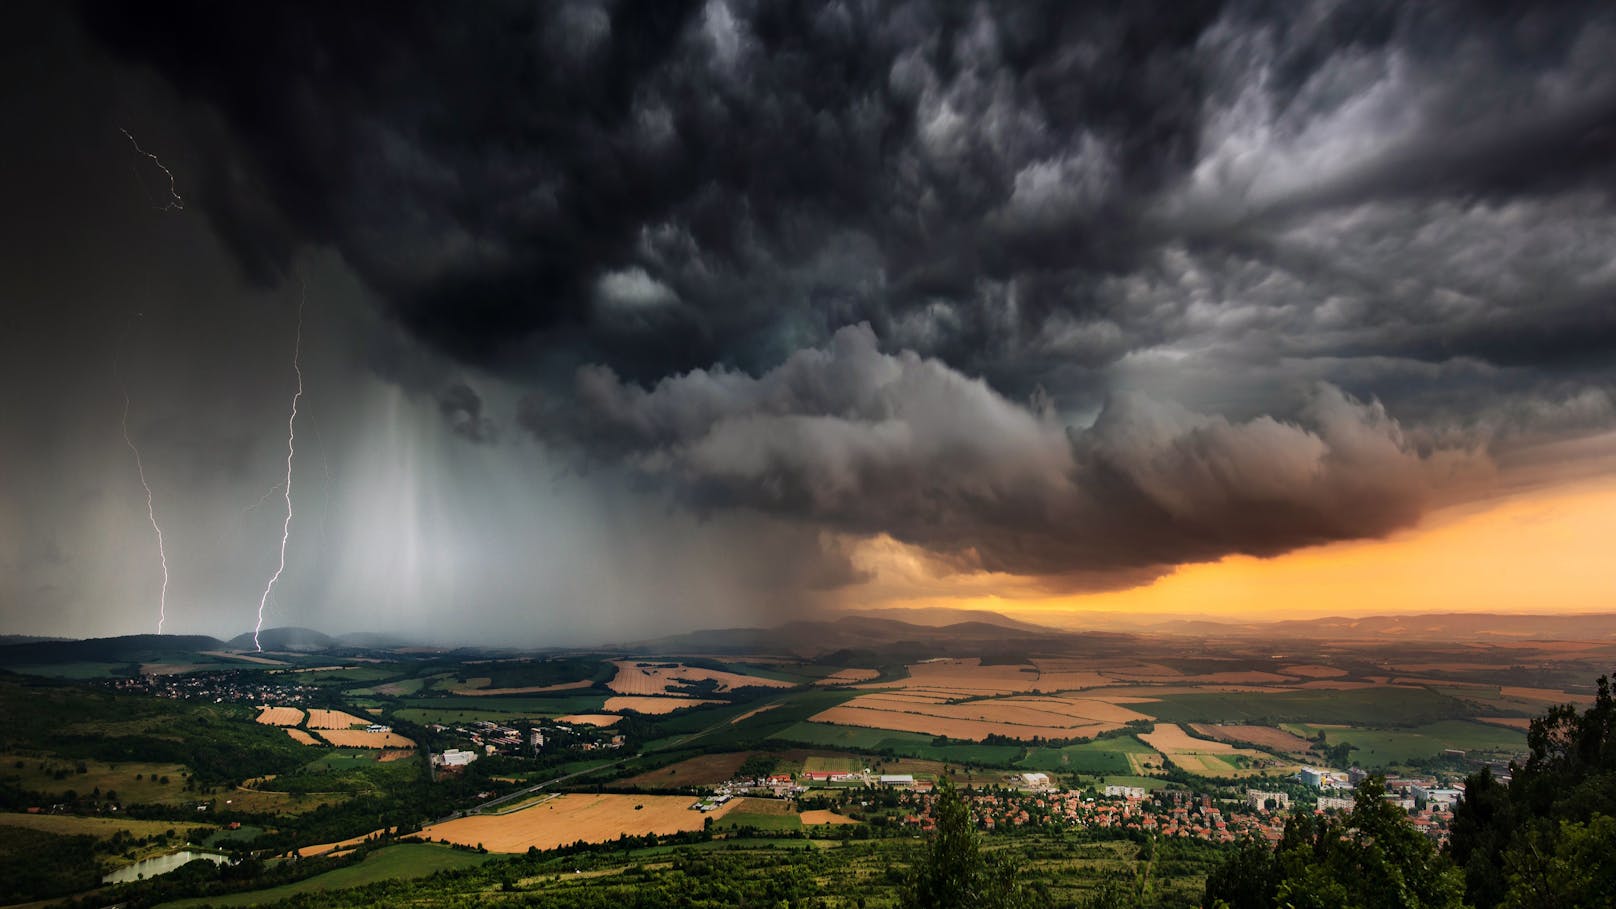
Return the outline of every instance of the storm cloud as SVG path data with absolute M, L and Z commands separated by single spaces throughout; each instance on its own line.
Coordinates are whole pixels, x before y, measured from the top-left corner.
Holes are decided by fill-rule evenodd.
M 1598 3 L 1178 2 L 1116 4 L 713 0 L 430 3 L 85 3 L 16 7 L 1 101 L 9 121 L 35 125 L 0 153 L 12 210 L 0 243 L 7 295 L 34 301 L 0 360 L 12 388 L 77 363 L 58 400 L 17 396 L 5 451 L 24 471 L 79 461 L 49 453 L 103 445 L 98 379 L 114 343 L 84 326 L 123 325 L 134 296 L 149 315 L 128 342 L 137 431 L 154 439 L 158 477 L 181 457 L 199 489 L 251 503 L 262 492 L 286 380 L 281 348 L 232 341 L 235 321 L 280 346 L 295 277 L 311 275 L 312 409 L 354 464 L 380 459 L 487 550 L 527 532 L 575 554 L 582 538 L 660 566 L 713 551 L 775 566 L 794 545 L 807 555 L 778 581 L 793 604 L 861 581 L 848 548 L 886 535 L 960 570 L 1010 572 L 1073 591 L 1136 584 L 1182 564 L 1388 534 L 1417 524 L 1434 506 L 1480 494 L 1501 465 L 1540 462 L 1531 452 L 1616 429 L 1616 9 Z M 91 458 L 72 494 L 9 493 L 7 564 L 71 564 L 120 524 L 82 504 L 108 492 Z M 171 165 L 187 208 L 155 222 L 124 128 Z M 355 510 L 392 514 L 391 486 L 353 494 L 339 473 L 320 481 Z M 13 595 L 71 601 L 70 579 L 46 572 Z M 594 502 L 620 516 L 626 539 L 584 519 Z M 760 578 L 714 593 L 730 605 L 758 596 Z M 329 571 L 310 591 L 358 589 Z M 520 588 L 475 577 L 513 603 Z M 432 456 L 376 449 L 378 437 Z M 656 600 L 655 582 L 620 602 Z
M 1066 427 L 1047 406 L 1011 402 L 984 383 L 910 351 L 882 354 L 868 324 L 840 330 L 826 348 L 800 351 L 777 368 L 757 377 L 724 370 L 693 372 L 665 379 L 648 390 L 624 382 L 603 367 L 585 368 L 559 408 L 532 401 L 523 421 L 536 435 L 557 444 L 583 443 L 583 455 L 631 465 L 643 475 L 667 482 L 695 509 L 745 508 L 809 520 L 846 534 L 891 536 L 977 569 L 1047 577 L 1079 588 L 1137 582 L 1185 562 L 1211 560 L 1232 553 L 1270 555 L 1299 546 L 1386 533 L 1413 523 L 1440 484 L 1465 480 L 1477 467 L 1467 451 L 1417 451 L 1378 402 L 1360 403 L 1329 384 L 1317 387 L 1304 410 L 1307 426 L 1263 417 L 1239 423 L 1128 393 L 1113 397 L 1090 427 Z

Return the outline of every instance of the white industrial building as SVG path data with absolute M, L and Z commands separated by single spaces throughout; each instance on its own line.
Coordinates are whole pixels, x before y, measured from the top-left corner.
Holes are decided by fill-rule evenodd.
M 447 749 L 435 757 L 436 762 L 445 767 L 458 767 L 467 765 L 476 760 L 478 756 L 477 752 L 454 749 Z

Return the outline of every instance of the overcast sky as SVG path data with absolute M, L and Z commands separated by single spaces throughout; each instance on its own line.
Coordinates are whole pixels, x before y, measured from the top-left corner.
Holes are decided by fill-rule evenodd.
M 696 626 L 762 623 L 890 598 L 894 563 L 937 594 L 990 579 L 1049 595 L 1111 594 L 1232 555 L 1268 556 L 1416 530 L 1436 510 L 1610 473 L 1616 381 L 1616 8 L 1600 3 L 683 3 L 11 3 L 0 56 L 0 615 L 10 633 L 112 634 L 156 630 L 162 573 L 130 440 L 139 448 L 170 570 L 164 630 L 232 634 L 250 629 L 279 557 L 299 306 L 302 368 L 286 568 L 269 597 L 267 623 L 532 644 L 632 638 Z

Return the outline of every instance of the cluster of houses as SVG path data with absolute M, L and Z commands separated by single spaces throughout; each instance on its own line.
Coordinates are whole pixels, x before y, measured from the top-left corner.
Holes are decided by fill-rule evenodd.
M 1312 809 L 1299 805 L 1285 791 L 1248 790 L 1242 800 L 1174 789 L 1149 792 L 1139 786 L 1111 785 L 1095 791 L 1032 789 L 1016 792 L 971 793 L 965 797 L 981 830 L 1002 830 L 1044 825 L 1066 825 L 1091 828 L 1132 830 L 1216 842 L 1231 842 L 1254 835 L 1275 843 L 1282 837 L 1286 817 L 1295 809 L 1328 813 L 1352 810 L 1352 798 L 1321 795 Z M 1405 808 L 1413 825 L 1438 841 L 1445 841 L 1453 819 L 1453 806 L 1462 796 L 1462 790 L 1438 787 L 1433 780 L 1392 780 L 1388 780 L 1388 800 Z M 933 797 L 922 792 L 904 796 L 911 809 L 904 821 L 925 831 L 934 828 Z
M 320 689 L 314 686 L 266 681 L 263 674 L 224 670 L 219 671 L 164 675 L 142 674 L 132 677 L 109 680 L 103 684 L 110 689 L 126 693 L 147 695 L 162 698 L 220 703 L 278 704 L 299 705 L 307 704 Z

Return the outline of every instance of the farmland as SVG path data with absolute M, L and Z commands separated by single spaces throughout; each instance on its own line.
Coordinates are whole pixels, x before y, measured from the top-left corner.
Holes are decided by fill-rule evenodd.
M 404 749 L 413 748 L 415 744 L 412 740 L 393 732 L 372 732 L 364 730 L 334 729 L 324 729 L 319 732 L 320 737 L 333 745 L 341 747 L 385 749 Z
M 609 727 L 618 723 L 624 718 L 620 715 L 610 714 L 568 714 L 555 717 L 555 722 L 600 727 Z
M 294 727 L 303 724 L 304 714 L 301 709 L 290 707 L 266 706 L 262 710 L 256 720 L 259 724 L 287 727 Z
M 316 730 L 345 730 L 355 726 L 369 725 L 369 721 L 352 715 L 342 711 L 314 708 L 308 711 L 307 727 Z
M 1449 749 L 1506 755 L 1516 753 L 1526 746 L 1522 731 L 1494 725 L 1458 720 L 1451 720 L 1400 729 L 1387 729 L 1329 726 L 1295 726 L 1297 732 L 1323 733 L 1327 745 L 1352 744 L 1354 761 L 1370 768 L 1384 768 L 1439 754 Z
M 491 856 L 451 849 L 441 845 L 418 843 L 405 843 L 382 848 L 365 856 L 360 863 L 321 874 L 290 885 L 243 893 L 172 902 L 164 905 L 170 909 L 201 906 L 259 906 L 316 891 L 331 891 L 364 886 L 381 881 L 404 880 L 426 876 L 442 871 L 477 867 L 489 861 Z
M 608 698 L 604 704 L 604 710 L 630 712 L 651 715 L 661 715 L 701 706 L 723 703 L 717 700 L 677 697 L 637 696 L 619 696 Z
M 747 687 L 776 688 L 788 688 L 794 686 L 792 682 L 756 675 L 746 675 L 720 670 L 676 663 L 620 660 L 613 663 L 617 670 L 615 677 L 607 685 L 615 693 L 630 695 L 649 695 L 680 694 L 692 690 L 697 690 L 721 693 Z
M 1232 724 L 1225 725 L 1196 723 L 1189 726 L 1197 736 L 1235 744 L 1250 744 L 1279 754 L 1304 755 L 1312 749 L 1312 743 L 1290 732 L 1271 726 Z
M 494 852 L 519 853 L 534 847 L 548 849 L 575 842 L 607 842 L 621 835 L 662 834 L 701 829 L 704 817 L 722 817 L 729 809 L 725 806 L 707 815 L 690 810 L 691 799 L 683 796 L 564 794 L 511 814 L 460 818 L 427 827 L 421 833 L 424 838 L 482 847 Z
M 164 820 L 140 820 L 128 818 L 86 817 L 67 815 L 0 812 L 0 826 L 18 827 L 60 835 L 87 835 L 97 837 L 107 837 L 119 832 L 138 837 L 158 836 L 171 832 L 183 834 L 199 830 L 208 831 L 215 829 L 212 824 L 185 824 Z
M 902 645 L 901 657 L 852 649 L 825 663 L 751 652 L 469 658 L 430 654 L 342 659 L 290 654 L 281 667 L 235 660 L 234 670 L 133 677 L 119 686 L 55 681 L 39 688 L 0 679 L 1 704 L 18 717 L 0 754 L 0 781 L 31 800 L 7 807 L 49 806 L 16 835 L 62 836 L 135 806 L 163 830 L 241 821 L 230 841 L 269 854 L 339 843 L 353 865 L 259 894 L 292 894 L 339 886 L 364 888 L 398 847 L 362 843 L 366 835 L 427 829 L 429 838 L 517 853 L 584 842 L 612 843 L 624 835 L 681 835 L 691 850 L 710 819 L 715 843 L 830 846 L 830 837 L 914 836 L 903 824 L 918 795 L 877 775 L 910 775 L 924 789 L 940 779 L 1017 801 L 1027 772 L 1047 773 L 1051 787 L 1100 795 L 1106 784 L 1178 791 L 1208 786 L 1237 801 L 1246 780 L 1263 774 L 1294 793 L 1297 764 L 1441 775 L 1445 785 L 1482 760 L 1508 760 L 1524 748 L 1523 724 L 1545 703 L 1587 697 L 1563 662 L 1604 660 L 1616 651 L 1508 648 L 1509 664 L 1444 648 L 1223 648 L 1215 655 L 1174 640 L 1073 655 L 1034 643 L 979 657 Z M 735 793 L 717 812 L 692 811 L 693 793 Z M 453 768 L 426 759 L 453 749 L 472 751 L 479 760 Z M 436 845 L 420 859 L 430 868 L 442 855 L 473 856 Z M 736 778 L 784 775 L 794 778 L 751 787 Z M 514 797 L 485 812 L 480 806 L 507 793 Z M 232 904 L 251 902 L 244 894 L 218 894 Z M 588 850 L 571 855 L 583 867 L 593 860 Z M 158 827 L 129 827 L 129 835 L 148 835 Z M 528 876 L 515 877 L 513 886 L 538 887 Z
M 1265 773 L 1291 773 L 1296 769 L 1294 763 L 1286 763 L 1264 752 L 1193 737 L 1181 727 L 1173 724 L 1158 724 L 1151 733 L 1141 735 L 1140 739 L 1162 754 L 1174 765 L 1188 772 L 1210 776 L 1241 776 Z
M 622 780 L 620 784 L 651 789 L 670 789 L 688 786 L 715 785 L 733 777 L 748 755 L 744 751 L 696 756 Z

